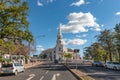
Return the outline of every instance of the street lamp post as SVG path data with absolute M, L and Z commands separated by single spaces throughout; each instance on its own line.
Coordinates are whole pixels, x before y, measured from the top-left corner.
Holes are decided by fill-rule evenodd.
M 34 38 L 34 50 L 35 52 L 33 53 L 36 53 L 37 49 L 36 41 L 38 38 L 45 37 L 45 35 L 40 35 Z
M 41 37 L 45 37 L 45 35 L 40 35 L 36 37 L 35 37 L 34 41 L 35 45 L 35 53 L 36 51 L 36 45 L 37 47 L 36 43 L 36 39 L 40 38 Z

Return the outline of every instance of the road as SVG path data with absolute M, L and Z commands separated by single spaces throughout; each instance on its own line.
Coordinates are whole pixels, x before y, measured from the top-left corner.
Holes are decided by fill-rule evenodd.
M 16 76 L 12 75 L 4 75 L 0 77 L 0 80 L 9 80 L 7 79 L 12 80 L 78 80 L 65 68 L 67 67 L 62 66 L 64 65 L 50 63 L 50 66 L 48 62 L 44 62 L 46 63 L 27 69 L 25 72 L 22 73 L 20 73 Z
M 90 76 L 96 80 L 120 80 L 120 70 L 114 70 L 106 69 L 103 67 L 94 67 L 90 65 L 88 65 L 78 64 L 78 70 L 79 70 L 85 73 Z M 75 69 L 75 64 L 72 64 L 74 67 Z

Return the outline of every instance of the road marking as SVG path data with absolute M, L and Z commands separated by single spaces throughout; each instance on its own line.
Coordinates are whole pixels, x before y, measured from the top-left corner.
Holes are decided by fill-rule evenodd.
M 31 80 L 34 76 L 35 78 L 35 74 L 30 74 L 28 79 L 25 80 Z
M 46 71 L 46 73 L 44 74 L 46 74 L 50 71 Z
M 43 80 L 44 76 L 43 76 L 39 79 L 42 80 Z
M 56 74 L 54 74 L 51 80 L 56 80 Z
M 60 73 L 56 73 L 58 74 L 54 74 L 51 80 L 56 80 L 56 77 L 60 76 Z
M 55 74 L 58 76 L 60 76 L 60 73 Z

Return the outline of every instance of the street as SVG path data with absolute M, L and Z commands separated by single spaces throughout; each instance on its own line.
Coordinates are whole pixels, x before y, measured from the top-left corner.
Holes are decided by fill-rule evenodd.
M 0 77 L 0 80 L 9 80 L 7 79 L 12 80 L 78 80 L 66 69 L 67 68 L 62 65 L 58 64 L 57 64 L 46 62 L 42 64 L 28 69 L 26 69 L 26 71 L 22 73 L 20 73 L 16 76 L 12 75 L 4 75 Z
M 83 72 L 89 76 L 90 76 L 96 80 L 120 80 L 120 70 L 116 70 L 106 69 L 103 67 L 94 67 L 90 65 L 78 64 L 78 70 Z M 75 64 L 69 64 L 73 67 L 70 67 L 73 68 L 74 67 L 75 69 Z

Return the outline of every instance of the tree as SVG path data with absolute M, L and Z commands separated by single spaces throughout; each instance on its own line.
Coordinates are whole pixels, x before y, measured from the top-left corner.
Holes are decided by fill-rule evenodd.
M 73 54 L 72 56 L 72 53 L 68 53 L 64 52 L 64 56 L 66 59 L 66 65 L 68 60 L 68 59 L 72 58 Z
M 114 34 L 115 42 L 115 46 L 116 52 L 118 55 L 118 60 L 120 64 L 120 22 L 118 25 L 117 23 L 114 29 L 115 29 L 115 36 Z
M 103 57 L 105 53 L 105 51 L 101 45 L 97 42 L 94 43 L 90 45 L 92 46 L 90 46 L 85 48 L 84 56 L 85 54 L 84 58 L 87 59 L 98 60 L 102 60 L 103 62 L 104 58 L 105 57 Z
M 1 46 L 0 51 L 6 52 L 7 54 L 6 48 L 9 52 L 8 53 L 11 53 L 15 52 L 16 44 L 19 43 L 19 44 L 24 46 L 25 45 L 27 44 L 25 42 L 31 43 L 34 39 L 32 34 L 29 30 L 29 23 L 27 19 L 28 13 L 28 9 L 29 9 L 26 1 L 20 0 L 0 0 L 0 48 Z
M 106 53 L 105 57 L 107 60 L 107 54 L 109 56 L 109 60 L 112 61 L 113 49 L 114 44 L 113 43 L 113 35 L 111 31 L 109 30 L 104 30 L 103 32 L 102 30 L 100 34 L 96 36 L 98 40 L 98 41 L 102 46 L 104 49 L 105 51 L 106 49 Z

